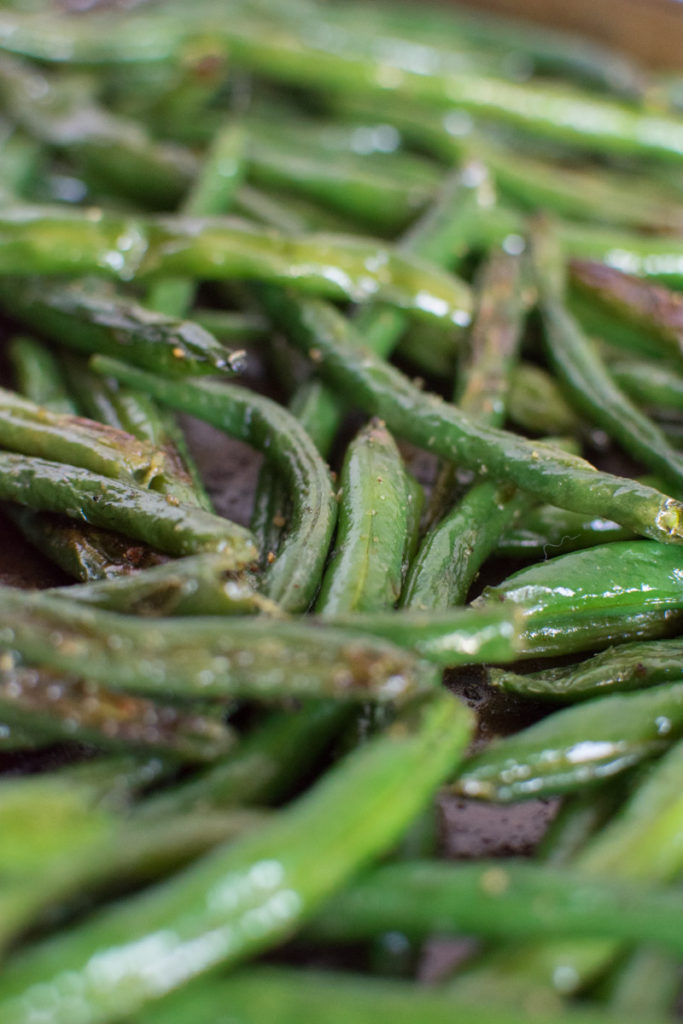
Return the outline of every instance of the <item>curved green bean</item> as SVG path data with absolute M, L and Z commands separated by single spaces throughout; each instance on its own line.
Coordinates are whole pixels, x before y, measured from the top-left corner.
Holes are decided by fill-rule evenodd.
M 0 453 L 0 500 L 16 502 L 34 509 L 60 512 L 72 518 L 117 531 L 143 541 L 160 550 L 173 555 L 194 554 L 203 551 L 230 552 L 233 556 L 233 568 L 238 569 L 253 563 L 257 553 L 251 536 L 245 528 L 196 507 L 183 505 L 171 496 L 132 486 L 77 467 L 70 467 L 66 473 L 63 464 L 34 457 Z
M 56 357 L 47 346 L 35 339 L 27 336 L 15 336 L 8 343 L 7 354 L 13 369 L 18 391 L 32 401 L 57 413 L 73 414 L 77 412 L 75 405 L 69 394 Z
M 354 403 L 382 418 L 393 433 L 437 454 L 494 479 L 510 481 L 540 498 L 569 509 L 607 518 L 660 541 L 679 541 L 683 533 L 680 503 L 636 482 L 602 473 L 583 460 L 548 446 L 478 423 L 437 396 L 423 393 L 397 370 L 384 363 L 362 345 L 349 323 L 327 304 L 306 300 L 295 300 L 281 291 L 263 288 L 262 295 L 272 317 L 286 329 L 293 343 L 307 354 L 313 354 L 318 368 L 327 380 L 344 391 Z
M 289 535 L 268 571 L 265 583 L 267 594 L 289 612 L 306 610 L 317 588 L 334 526 L 336 507 L 328 471 L 308 435 L 288 412 L 271 400 L 234 386 L 227 388 L 214 381 L 172 381 L 163 379 L 101 357 L 92 363 L 97 369 L 153 396 L 159 401 L 204 420 L 262 451 L 286 480 L 293 504 Z
M 633 400 L 651 408 L 652 412 L 662 409 L 674 409 L 683 413 L 683 375 L 678 374 L 669 366 L 663 367 L 654 362 L 633 359 L 617 361 L 609 364 L 609 371 L 616 382 Z

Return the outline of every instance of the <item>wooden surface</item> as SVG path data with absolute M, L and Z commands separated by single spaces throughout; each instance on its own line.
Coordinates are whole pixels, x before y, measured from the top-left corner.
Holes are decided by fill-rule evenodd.
M 462 4 L 481 12 L 488 10 L 518 18 L 522 17 L 553 27 L 584 33 L 603 43 L 632 54 L 648 65 L 683 70 L 683 3 L 678 0 L 457 0 Z

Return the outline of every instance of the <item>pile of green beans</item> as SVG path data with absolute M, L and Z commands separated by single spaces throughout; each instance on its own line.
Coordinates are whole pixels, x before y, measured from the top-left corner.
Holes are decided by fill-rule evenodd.
M 0 12 L 0 507 L 7 542 L 0 554 L 0 1024 L 446 1024 L 643 1024 L 675 1020 L 683 950 L 683 185 L 683 120 L 677 83 L 585 40 L 449 8 L 318 0 L 178 0 L 58 6 L 49 0 L 9 0 Z M 514 832 L 517 813 L 544 821 L 522 850 Z M 490 832 L 468 833 L 468 821 L 491 817 Z

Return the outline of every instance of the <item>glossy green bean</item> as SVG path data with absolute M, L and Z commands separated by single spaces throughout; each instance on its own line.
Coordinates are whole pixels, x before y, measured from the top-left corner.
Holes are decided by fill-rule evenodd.
M 400 601 L 402 607 L 423 611 L 464 604 L 471 585 L 484 561 L 496 548 L 502 532 L 528 508 L 532 500 L 526 494 L 508 486 L 499 486 L 490 480 L 475 485 L 432 531 L 426 535 L 408 573 Z
M 8 390 L 0 389 L 0 443 L 5 450 L 45 458 L 83 468 L 109 478 L 129 482 L 141 487 L 160 490 L 167 460 L 163 451 L 124 432 L 95 421 L 62 413 L 55 413 Z
M 681 534 L 678 502 L 636 482 L 598 472 L 586 461 L 539 443 L 480 424 L 436 396 L 423 393 L 394 368 L 387 365 L 362 346 L 351 326 L 328 305 L 310 300 L 298 301 L 272 288 L 262 295 L 272 317 L 287 329 L 293 344 L 308 354 L 313 353 L 318 368 L 327 380 L 343 390 L 357 405 L 383 418 L 392 432 L 435 453 L 492 478 L 512 482 L 540 498 L 566 508 L 608 518 L 661 541 L 675 541 Z
M 317 588 L 334 525 L 336 509 L 328 471 L 307 434 L 287 411 L 273 401 L 241 388 L 226 388 L 213 381 L 192 381 L 176 382 L 159 378 L 110 360 L 100 359 L 94 362 L 99 370 L 152 395 L 159 401 L 204 420 L 262 451 L 286 480 L 293 504 L 292 518 L 287 539 L 267 573 L 265 584 L 267 594 L 287 611 L 301 611 L 307 608 Z
M 200 616 L 146 620 L 89 607 L 37 592 L 28 595 L 8 587 L 0 591 L 5 646 L 22 654 L 27 663 L 40 664 L 68 672 L 80 673 L 87 664 L 88 679 L 142 694 L 162 693 L 199 698 L 245 696 L 264 700 L 282 697 L 331 697 L 343 700 L 404 700 L 433 682 L 435 674 L 414 656 L 391 643 L 347 630 L 324 626 L 314 629 L 302 622 L 249 617 Z M 504 617 L 483 614 L 471 624 L 498 622 Z M 482 627 L 483 639 L 491 640 Z
M 372 612 L 361 616 L 337 615 L 330 621 L 336 626 L 360 636 L 381 637 L 399 646 L 415 652 L 427 660 L 444 667 L 488 661 L 503 662 L 514 660 L 518 656 L 520 632 L 524 622 L 516 608 L 493 608 L 490 604 L 483 608 L 451 608 L 433 612 L 405 609 L 400 612 Z
M 324 575 L 315 608 L 326 615 L 377 611 L 394 606 L 400 594 L 405 540 L 408 527 L 408 489 L 405 468 L 394 440 L 381 422 L 373 421 L 349 444 L 340 475 L 340 507 L 334 552 Z
M 431 698 L 418 715 L 417 724 L 387 731 L 344 760 L 293 806 L 244 838 L 199 861 L 167 886 L 163 885 L 104 910 L 54 940 L 28 948 L 10 961 L 0 984 L 0 1011 L 6 1024 L 27 1024 L 37 992 L 53 1024 L 70 1024 L 73 1019 L 73 984 L 78 979 L 80 1024 L 91 1024 L 138 1011 L 146 1004 L 217 965 L 239 960 L 284 938 L 354 871 L 392 844 L 460 756 L 469 732 L 469 713 L 449 695 L 445 693 Z M 319 837 L 314 847 L 309 841 L 312 835 Z M 93 962 L 103 968 L 93 972 Z M 360 819 L 363 829 L 353 827 Z
M 123 387 L 115 381 L 94 372 L 85 363 L 82 356 L 67 352 L 62 358 L 68 371 L 71 390 L 84 414 L 96 420 L 127 432 L 144 442 L 149 442 L 163 451 L 163 458 L 167 473 L 159 481 L 159 489 L 185 503 L 198 506 L 213 513 L 213 505 L 189 450 L 185 437 L 170 411 L 160 408 L 151 397 L 138 390 Z
M 638 641 L 611 647 L 578 664 L 548 668 L 525 676 L 493 668 L 488 670 L 488 682 L 497 688 L 527 696 L 556 701 L 576 701 L 615 691 L 622 692 L 668 682 L 678 682 L 682 676 L 681 659 L 683 643 L 678 637 L 656 641 Z
M 48 284 L 42 280 L 0 279 L 0 301 L 5 308 L 24 322 L 66 345 L 87 352 L 119 357 L 153 371 L 176 374 L 207 373 L 236 373 L 243 364 L 243 352 L 228 350 L 196 324 L 159 314 L 101 288 L 85 288 L 80 284 Z
M 644 759 L 656 756 L 683 735 L 683 683 L 664 684 L 644 692 L 596 698 L 576 706 L 558 711 L 535 725 L 494 744 L 465 763 L 454 785 L 455 791 L 464 795 L 503 802 L 572 791 L 623 771 Z
M 683 860 L 680 839 L 683 810 L 680 789 L 680 774 L 683 763 L 683 745 L 679 742 L 650 768 L 644 780 L 635 790 L 622 810 L 588 842 L 573 862 L 576 868 L 596 876 L 640 880 L 652 883 L 670 880 L 679 875 Z M 473 971 L 474 989 L 470 987 L 470 979 L 466 977 L 452 987 L 470 994 L 494 985 L 514 986 L 514 998 L 525 998 L 531 992 L 554 990 L 568 996 L 605 972 L 623 950 L 621 944 L 605 940 L 546 941 L 542 945 L 530 943 L 496 951 Z
M 681 619 L 683 588 L 676 549 L 670 546 L 637 540 L 611 543 L 556 557 L 517 572 L 498 585 L 485 588 L 474 604 L 485 607 L 502 602 L 505 607 L 516 605 L 524 610 L 525 619 L 521 647 L 525 656 L 561 654 L 607 646 L 615 642 L 668 635 L 675 631 Z
M 245 567 L 255 559 L 257 552 L 249 533 L 245 528 L 193 506 L 182 505 L 172 497 L 117 481 L 77 467 L 70 467 L 67 475 L 62 464 L 39 458 L 0 453 L 0 499 L 29 506 L 33 509 L 55 511 L 99 527 L 109 528 L 143 541 L 168 554 L 183 555 L 209 551 L 233 553 L 235 569 Z
M 96 274 L 127 282 L 134 276 L 140 280 L 179 275 L 212 280 L 266 280 L 289 285 L 304 293 L 322 294 L 333 299 L 359 301 L 376 298 L 425 317 L 459 325 L 469 323 L 470 297 L 468 286 L 451 274 L 445 274 L 424 261 L 371 240 L 341 235 L 286 235 L 233 218 L 125 217 L 52 207 L 28 207 L 0 215 L 0 274 Z M 205 343 L 205 333 L 186 324 L 176 344 L 184 356 L 170 354 L 168 365 L 173 370 L 191 369 L 194 341 L 198 333 Z M 230 369 L 229 352 L 222 350 L 215 355 L 220 368 Z M 78 289 L 75 297 L 79 315 L 87 310 L 85 298 Z M 169 321 L 148 311 L 146 317 L 153 325 Z M 5 286 L 2 299 L 6 305 L 13 298 Z M 24 318 L 30 310 L 22 306 Z M 198 358 L 206 359 L 203 349 Z
M 234 744 L 235 734 L 215 717 L 120 693 L 60 674 L 3 664 L 10 659 L 5 655 L 0 668 L 0 717 L 46 741 L 66 740 L 94 744 L 102 749 L 137 750 L 149 753 L 154 752 L 196 762 L 210 761 L 224 756 Z
M 352 942 L 368 938 L 385 929 L 423 938 L 433 934 L 448 935 L 470 934 L 504 938 L 532 938 L 567 936 L 615 938 L 624 941 L 645 941 L 679 954 L 683 948 L 680 917 L 683 907 L 683 896 L 678 890 L 646 887 L 599 879 L 578 870 L 509 859 L 459 863 L 419 860 L 386 865 L 375 869 L 333 897 L 311 924 L 317 940 Z

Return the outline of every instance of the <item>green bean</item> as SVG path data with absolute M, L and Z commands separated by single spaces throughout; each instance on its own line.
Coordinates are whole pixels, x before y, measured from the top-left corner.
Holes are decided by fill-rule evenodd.
M 525 512 L 524 521 L 513 524 L 498 541 L 497 552 L 500 556 L 516 558 L 544 558 L 614 541 L 630 540 L 634 537 L 631 531 L 610 520 L 587 516 L 581 513 L 563 510 L 551 505 L 540 505 Z
M 426 535 L 416 556 L 411 565 L 401 596 L 400 606 L 422 611 L 464 604 L 471 585 L 484 561 L 496 547 L 502 531 L 524 511 L 531 502 L 528 496 L 508 486 L 499 486 L 490 480 L 474 486 L 436 527 Z
M 85 415 L 113 427 L 126 431 L 143 442 L 149 442 L 161 450 L 166 474 L 159 479 L 157 488 L 185 503 L 198 506 L 213 513 L 213 506 L 189 451 L 184 435 L 169 411 L 160 409 L 151 397 L 139 391 L 123 387 L 116 382 L 93 372 L 80 355 L 66 353 L 63 359 L 69 375 L 71 390 Z
M 638 641 L 611 647 L 578 664 L 548 668 L 525 676 L 494 669 L 488 669 L 488 681 L 492 685 L 503 690 L 555 701 L 576 701 L 615 691 L 623 692 L 681 679 L 681 656 L 683 652 L 683 643 L 678 637 L 656 641 Z
M 256 313 L 239 311 L 235 312 L 209 308 L 198 307 L 193 310 L 193 320 L 216 337 L 223 343 L 229 343 L 236 341 L 246 343 L 252 340 L 262 340 L 268 331 L 268 325 L 265 319 Z
M 78 91 L 6 55 L 0 61 L 0 102 L 16 122 L 31 136 L 42 143 L 67 153 L 74 158 L 88 179 L 94 179 L 130 199 L 159 208 L 175 203 L 195 169 L 195 162 L 190 152 L 172 144 L 155 142 L 138 122 L 121 118 L 93 103 L 81 84 Z
M 139 1024 L 201 1024 L 220 1020 L 220 1014 L 229 1006 L 231 1024 L 259 1024 L 267 1019 L 270 1024 L 292 1024 L 303 1019 L 313 1019 L 320 1024 L 346 1024 L 350 1020 L 362 1024 L 384 1019 L 399 1024 L 467 1024 L 614 1024 L 617 1019 L 624 1024 L 635 1024 L 637 1017 L 615 1016 L 601 1009 L 586 1007 L 566 1011 L 546 998 L 540 1007 L 529 1000 L 530 1005 L 517 1009 L 502 1003 L 499 993 L 493 988 L 484 1000 L 473 1001 L 432 987 L 410 984 L 404 981 L 373 978 L 351 974 L 261 966 L 233 974 L 228 978 L 191 986 L 178 997 L 165 1000 L 141 1015 Z M 638 1019 L 638 1024 L 663 1024 L 669 1017 Z
M 123 483 L 77 467 L 70 467 L 67 475 L 62 464 L 34 457 L 0 453 L 0 499 L 30 506 L 34 509 L 55 511 L 100 527 L 110 528 L 143 541 L 169 554 L 183 555 L 209 551 L 233 553 L 235 570 L 250 564 L 256 556 L 256 550 L 250 535 L 245 528 L 193 506 L 182 505 L 173 497 Z
M 667 238 L 563 222 L 558 229 L 563 246 L 568 255 L 578 260 L 603 263 L 615 270 L 646 279 L 647 284 L 660 281 L 675 288 L 683 284 L 683 247 L 678 237 Z M 496 227 L 495 231 L 507 233 L 510 226 L 509 216 Z
M 182 204 L 182 213 L 189 216 L 208 216 L 224 213 L 229 207 L 244 173 L 243 159 L 244 137 L 242 130 L 233 124 L 217 133 L 210 147 L 198 176 Z M 148 296 L 147 306 L 168 316 L 186 317 L 193 304 L 196 290 L 196 283 L 186 278 L 167 278 L 154 283 Z
M 683 683 L 661 685 L 640 693 L 602 697 L 556 712 L 535 725 L 494 744 L 465 763 L 454 787 L 456 792 L 480 798 L 504 802 L 571 791 L 623 771 L 644 759 L 657 755 L 683 734 Z
M 137 693 L 203 697 L 253 696 L 264 700 L 286 696 L 331 697 L 342 700 L 375 699 L 383 700 L 406 699 L 434 679 L 434 673 L 416 658 L 393 644 L 348 630 L 322 626 L 314 630 L 300 622 L 244 617 L 207 616 L 145 620 L 89 607 L 58 597 L 3 588 L 0 592 L 5 646 L 20 653 L 27 662 L 78 674 L 87 665 L 88 679 Z M 498 639 L 490 622 L 499 624 L 504 616 L 484 614 L 470 622 L 475 644 Z M 463 633 L 456 638 L 464 647 L 470 636 Z M 498 625 L 497 633 L 509 636 L 510 630 Z
M 307 434 L 287 411 L 268 399 L 237 387 L 226 388 L 213 381 L 185 381 L 181 383 L 161 379 L 110 360 L 100 359 L 95 361 L 96 368 L 148 393 L 159 401 L 204 420 L 262 451 L 286 480 L 293 503 L 293 515 L 287 540 L 268 571 L 265 582 L 267 594 L 287 611 L 301 611 L 307 608 L 318 585 L 333 528 L 336 509 L 327 469 Z
M 6 1024 L 22 1024 L 31 1018 L 36 994 L 54 1024 L 73 1021 L 73 984 L 78 980 L 80 1024 L 90 1024 L 139 1011 L 145 1004 L 217 965 L 241 959 L 286 937 L 293 929 L 358 868 L 390 846 L 459 758 L 469 731 L 469 713 L 447 693 L 427 701 L 415 725 L 390 730 L 344 760 L 294 805 L 242 839 L 199 861 L 167 886 L 161 885 L 100 912 L 56 939 L 38 944 L 11 959 L 0 985 L 0 1012 Z M 312 835 L 319 837 L 314 847 L 309 843 Z
M 209 334 L 192 322 L 179 320 L 156 313 L 100 288 L 85 288 L 80 284 L 51 284 L 37 279 L 24 281 L 0 279 L 0 302 L 15 316 L 68 346 L 90 353 L 94 352 L 112 356 L 124 356 L 129 361 L 153 371 L 180 374 L 195 373 L 238 372 L 243 362 L 243 352 L 232 352 L 221 345 Z
M 78 601 L 90 607 L 146 616 L 193 615 L 238 615 L 264 613 L 275 616 L 282 615 L 276 604 L 254 591 L 248 581 L 233 572 L 234 558 L 230 555 L 206 553 L 179 559 L 107 580 L 51 589 L 52 596 L 62 596 L 71 601 Z
M 493 859 L 461 864 L 419 860 L 386 865 L 375 869 L 331 898 L 311 925 L 317 940 L 350 942 L 369 938 L 384 929 L 424 938 L 434 934 L 447 935 L 469 934 L 507 938 L 533 938 L 566 936 L 615 938 L 625 941 L 645 941 L 680 954 L 683 948 L 680 917 L 683 907 L 683 896 L 678 890 L 648 887 L 596 878 L 577 870 L 509 859 L 502 863 Z
M 653 765 L 624 808 L 587 845 L 574 861 L 576 869 L 601 877 L 614 877 L 646 881 L 652 883 L 669 880 L 680 872 L 682 863 L 681 826 L 683 811 L 680 789 L 680 774 L 683 763 L 683 744 L 679 743 Z M 515 992 L 523 997 L 531 991 L 538 992 L 539 985 L 550 986 L 566 995 L 574 992 L 604 971 L 621 951 L 619 943 L 595 940 L 526 944 L 491 955 L 486 965 L 473 972 L 475 991 L 515 979 Z M 469 979 L 463 978 L 467 983 L 462 991 L 468 991 Z
M 0 215 L 0 274 L 98 274 L 124 281 L 178 275 L 217 280 L 268 280 L 287 284 L 301 291 L 354 301 L 376 298 L 425 317 L 460 325 L 469 322 L 469 287 L 451 274 L 441 273 L 426 262 L 371 240 L 340 235 L 284 235 L 234 218 L 118 217 L 95 212 L 46 207 L 29 207 Z M 167 363 L 172 370 L 192 369 L 195 338 L 201 346 L 196 358 L 212 363 L 203 348 L 210 343 L 200 329 L 181 324 L 180 336 L 173 342 Z M 176 323 L 146 311 L 133 320 L 136 328 L 149 321 L 176 329 Z M 89 302 L 80 289 L 76 289 L 69 307 L 77 315 L 86 316 Z M 229 353 L 219 347 L 212 366 L 230 370 Z M 8 304 L 12 298 L 9 288 L 3 287 L 3 303 Z M 31 311 L 22 303 L 22 316 L 27 319 Z M 173 347 L 181 348 L 185 357 L 173 355 Z M 34 300 L 47 298 L 44 287 Z M 55 289 L 65 302 L 64 287 Z M 51 311 L 51 323 L 59 314 Z M 41 323 L 47 313 L 41 310 Z M 115 323 L 120 319 L 112 312 Z
M 671 358 L 680 359 L 683 348 L 683 305 L 678 294 L 660 286 L 654 285 L 615 268 L 614 264 L 606 266 L 601 263 L 575 259 L 570 262 L 571 281 L 575 289 L 601 311 L 609 315 L 614 325 L 607 340 L 618 340 L 624 330 L 630 328 L 637 336 L 646 335 L 646 345 L 653 352 Z
M 675 630 L 680 620 L 682 589 L 676 548 L 647 541 L 638 540 L 612 543 L 562 555 L 519 571 L 498 585 L 485 588 L 474 604 L 480 607 L 490 607 L 500 602 L 506 607 L 516 605 L 524 609 L 525 619 L 520 647 L 525 655 L 563 654 L 605 646 L 611 643 L 666 635 Z
M 25 336 L 15 336 L 10 341 L 7 348 L 7 354 L 12 366 L 17 383 L 18 391 L 32 401 L 56 413 L 75 414 L 76 410 L 74 403 L 70 397 L 56 357 L 47 346 L 35 339 Z
M 392 437 L 381 422 L 373 421 L 349 444 L 340 475 L 340 508 L 334 552 L 324 576 L 316 605 L 317 610 L 329 615 L 357 612 L 376 611 L 394 606 L 400 594 L 404 545 L 408 526 L 408 492 L 406 474 L 400 454 Z
M 66 414 L 55 413 L 7 390 L 0 388 L 0 443 L 4 449 L 28 455 L 33 455 L 80 467 L 110 478 L 157 490 L 162 489 L 160 485 L 166 470 L 164 453 L 150 444 L 139 441 L 132 435 L 97 422 Z
M 21 531 L 34 546 L 72 577 L 82 581 L 112 578 L 133 570 L 158 564 L 160 556 L 146 545 L 129 540 L 114 532 L 92 526 L 86 523 L 75 523 L 66 517 L 43 512 L 5 502 L 3 512 Z
M 469 588 L 482 564 L 494 549 L 501 532 L 531 501 L 525 493 L 484 480 L 475 484 L 455 507 L 450 507 L 457 488 L 456 467 L 448 462 L 441 470 L 432 494 L 431 513 L 434 518 L 446 507 L 446 514 L 426 535 L 410 570 L 400 604 L 422 609 L 447 607 L 465 602 Z M 517 352 L 521 335 L 523 304 L 521 296 L 521 267 L 518 259 L 498 249 L 490 256 L 479 276 L 477 310 L 469 336 L 466 354 L 462 358 L 454 399 L 461 410 L 485 424 L 499 426 L 503 423 L 508 374 Z
M 70 677 L 3 663 L 12 660 L 5 657 L 0 665 L 0 717 L 46 740 L 70 740 L 93 744 L 106 749 L 135 749 L 175 756 L 192 761 L 209 761 L 225 755 L 234 742 L 234 733 L 215 718 L 137 697 L 126 696 Z
M 338 156 L 332 164 L 328 154 L 319 155 L 293 148 L 291 136 L 286 144 L 260 138 L 258 134 L 249 146 L 249 179 L 266 188 L 281 188 L 313 199 L 365 226 L 381 233 L 401 230 L 433 198 L 439 175 L 426 164 L 422 174 L 406 173 L 413 165 L 394 167 L 391 162 L 376 168 L 366 158 L 354 160 L 348 156 Z
M 662 476 L 677 491 L 683 491 L 683 458 L 668 442 L 660 429 L 631 402 L 612 379 L 596 348 L 583 333 L 579 324 L 564 307 L 558 293 L 550 280 L 546 269 L 548 256 L 540 250 L 535 261 L 540 293 L 539 304 L 544 327 L 544 340 L 550 361 L 576 407 L 618 440 L 626 450 Z
M 446 181 L 436 200 L 425 213 L 406 233 L 400 243 L 401 247 L 439 265 L 448 265 L 460 234 L 460 224 L 472 204 L 480 201 L 480 185 L 458 174 Z M 323 455 L 327 454 L 341 423 L 344 406 L 335 392 L 327 386 L 314 383 L 304 385 L 302 391 L 292 399 L 292 409 Z M 388 356 L 399 340 L 405 326 L 405 317 L 400 311 L 383 303 L 372 303 L 361 307 L 356 318 L 357 327 L 369 346 L 381 356 Z M 264 521 L 263 530 L 270 550 L 273 518 L 281 516 L 283 499 L 277 487 L 262 473 L 257 489 L 254 524 Z M 271 545 L 277 548 L 277 533 Z
M 351 326 L 330 307 L 320 302 L 296 300 L 283 293 L 264 289 L 263 296 L 272 317 L 287 328 L 291 341 L 306 353 L 313 352 L 319 372 L 361 407 L 383 419 L 391 431 L 434 453 L 498 480 L 512 482 L 541 499 L 564 507 L 611 519 L 636 531 L 663 541 L 674 541 L 680 534 L 677 502 L 635 482 L 600 472 L 582 459 L 479 423 L 435 396 L 424 394 L 395 369 L 383 363 L 360 343 Z
M 653 414 L 662 408 L 683 411 L 683 375 L 679 375 L 670 367 L 661 367 L 655 363 L 644 360 L 628 359 L 610 363 L 609 371 L 615 381 L 633 400 L 650 408 Z
M 457 107 L 487 119 L 513 125 L 542 138 L 559 141 L 593 150 L 629 155 L 639 155 L 674 161 L 683 153 L 683 123 L 676 117 L 631 110 L 626 106 L 550 86 L 502 81 L 473 72 L 438 71 L 425 74 L 401 65 L 400 59 L 384 58 L 358 50 L 359 37 L 349 38 L 302 26 L 289 32 L 286 28 L 270 29 L 263 24 L 253 25 L 243 20 L 230 22 L 225 37 L 235 63 L 277 81 L 312 87 L 332 93 L 347 93 L 373 98 L 392 93 L 401 99 L 423 101 L 445 108 Z
M 617 1013 L 625 1012 L 643 1016 L 655 1012 L 663 1014 L 670 1013 L 675 1002 L 679 988 L 679 965 L 676 958 L 648 946 L 639 946 L 617 968 L 609 980 L 608 993 L 610 1009 Z
M 157 817 L 207 808 L 227 808 L 239 805 L 279 803 L 290 794 L 294 787 L 329 750 L 329 746 L 349 716 L 348 706 L 327 701 L 309 701 L 297 709 L 273 712 L 222 759 L 191 778 L 153 795 L 137 806 L 137 815 Z
M 452 608 L 426 613 L 407 608 L 399 612 L 370 612 L 362 616 L 336 615 L 330 621 L 345 631 L 361 636 L 380 637 L 416 653 L 427 660 L 444 667 L 490 661 L 503 662 L 514 660 L 519 653 L 519 631 L 524 622 L 516 609 L 494 608 L 490 605 L 483 608 Z
M 507 414 L 512 423 L 526 431 L 538 434 L 574 436 L 579 433 L 581 424 L 580 418 L 567 402 L 555 379 L 540 367 L 523 361 L 511 368 L 507 396 Z

